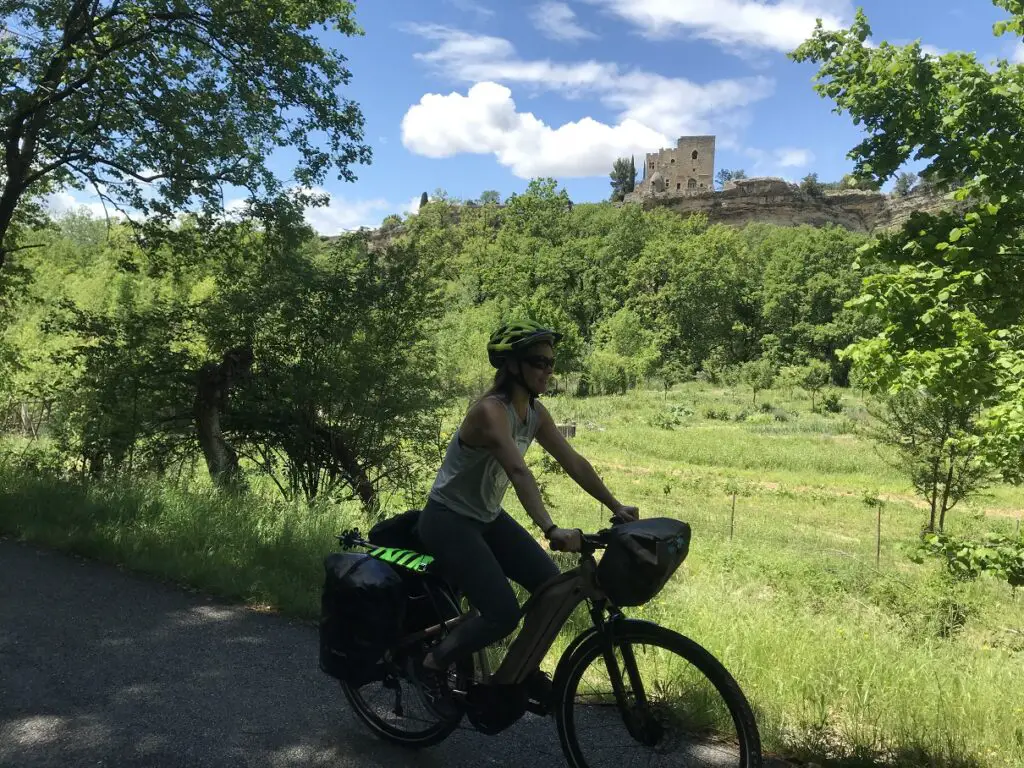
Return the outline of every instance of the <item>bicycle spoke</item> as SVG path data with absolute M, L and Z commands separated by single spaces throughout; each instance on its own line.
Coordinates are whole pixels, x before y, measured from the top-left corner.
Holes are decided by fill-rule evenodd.
M 711 682 L 684 658 L 664 648 L 631 642 L 626 657 L 635 659 L 635 670 L 631 673 L 619 645 L 614 649 L 613 660 L 623 682 L 625 699 L 621 705 L 616 700 L 604 656 L 598 652 L 580 673 L 573 695 L 572 726 L 578 746 L 588 766 L 610 765 L 616 767 L 685 765 L 706 768 L 737 768 L 741 765 L 738 736 L 728 708 Z

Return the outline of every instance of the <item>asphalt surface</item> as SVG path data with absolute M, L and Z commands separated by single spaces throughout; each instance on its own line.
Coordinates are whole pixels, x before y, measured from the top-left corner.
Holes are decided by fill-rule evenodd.
M 564 765 L 553 721 L 529 715 L 504 733 L 489 737 L 468 729 L 458 731 L 440 745 L 416 753 L 384 743 L 365 730 L 352 716 L 339 686 L 317 669 L 317 630 L 310 625 L 224 603 L 108 566 L 0 539 L 0 766 L 13 768 L 129 766 L 135 767 L 272 766 L 276 768 L 410 766 L 501 766 L 529 768 Z

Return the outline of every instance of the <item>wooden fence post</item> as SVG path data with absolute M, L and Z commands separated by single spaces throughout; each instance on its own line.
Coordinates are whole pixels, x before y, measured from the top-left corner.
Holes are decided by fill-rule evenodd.
M 883 503 L 880 501 L 877 506 L 877 518 L 876 541 L 876 567 L 880 567 L 881 532 L 882 511 Z

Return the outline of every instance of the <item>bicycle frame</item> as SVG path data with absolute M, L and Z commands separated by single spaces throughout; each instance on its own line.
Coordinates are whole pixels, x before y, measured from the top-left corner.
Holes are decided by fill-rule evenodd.
M 583 600 L 606 601 L 605 596 L 598 586 L 595 578 L 596 562 L 591 555 L 586 555 L 580 565 L 545 582 L 523 605 L 524 622 L 522 627 L 499 666 L 489 677 L 489 682 L 497 684 L 515 684 L 524 682 L 531 673 L 536 670 L 570 615 Z M 474 614 L 464 614 L 402 638 L 398 644 L 404 646 L 452 629 L 470 618 Z

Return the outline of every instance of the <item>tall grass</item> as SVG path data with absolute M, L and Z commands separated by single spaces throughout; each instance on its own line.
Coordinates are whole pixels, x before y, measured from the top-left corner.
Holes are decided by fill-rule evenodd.
M 306 618 L 314 618 L 319 612 L 319 591 L 323 579 L 322 558 L 338 545 L 333 536 L 357 516 L 356 510 L 340 508 L 311 510 L 306 507 L 250 497 L 229 498 L 209 490 L 183 490 L 144 480 L 96 485 L 65 484 L 17 474 L 8 469 L 0 474 L 0 533 L 138 570 L 253 605 L 270 606 Z
M 1004 584 L 986 580 L 966 584 L 949 581 L 935 561 L 917 566 L 906 557 L 925 518 L 900 472 L 857 431 L 867 421 L 862 405 L 846 395 L 843 414 L 810 414 L 808 401 L 777 391 L 759 396 L 772 410 L 753 409 L 747 394 L 690 384 L 668 393 L 641 392 L 622 397 L 547 400 L 557 419 L 577 422 L 576 448 L 592 461 L 619 499 L 638 504 L 645 515 L 666 515 L 691 521 L 694 534 L 690 557 L 658 600 L 633 612 L 679 630 L 709 648 L 735 675 L 757 711 L 767 751 L 845 767 L 880 765 L 1004 768 L 1024 766 L 1024 602 Z M 230 498 L 144 480 L 91 486 L 61 484 L 0 468 L 0 532 L 125 565 L 253 604 L 272 606 L 305 618 L 316 616 L 323 555 L 335 547 L 334 533 L 350 524 L 366 524 L 356 508 L 331 506 L 313 510 L 261 497 Z M 956 508 L 949 523 L 955 532 L 1012 531 L 1024 497 L 1019 489 L 999 486 L 990 497 Z M 607 513 L 562 474 L 540 472 L 556 522 L 593 530 L 606 524 Z M 861 499 L 866 492 L 884 497 L 881 566 L 875 566 L 878 517 Z M 546 666 L 587 621 L 581 609 L 558 641 Z M 507 509 L 527 521 L 514 494 L 508 494 Z M 532 449 L 531 462 L 540 473 L 539 450 Z M 564 568 L 573 565 L 571 556 L 557 556 Z

